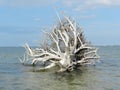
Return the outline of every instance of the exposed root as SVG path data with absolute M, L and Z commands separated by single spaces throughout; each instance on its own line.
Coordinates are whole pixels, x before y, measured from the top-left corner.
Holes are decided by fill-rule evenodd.
M 30 48 L 28 44 L 25 44 L 25 47 L 26 51 L 24 56 L 24 60 L 20 59 L 21 63 L 25 63 L 30 62 L 35 65 L 38 62 L 42 62 L 43 64 L 49 61 L 50 62 L 49 65 L 42 68 L 40 68 L 40 70 L 47 69 L 51 68 L 57 65 L 61 68 L 57 71 L 59 72 L 68 71 L 72 71 L 78 67 L 82 65 L 91 64 L 95 63 L 99 59 L 99 55 L 97 53 L 98 48 L 93 47 L 88 43 L 84 37 L 81 27 L 78 26 L 74 20 L 72 20 L 68 17 L 64 16 L 65 17 L 61 20 L 59 16 L 59 22 L 56 27 L 54 27 L 51 33 L 47 33 L 45 32 L 47 35 L 49 40 L 46 44 L 46 47 L 43 47 L 41 46 L 37 48 Z

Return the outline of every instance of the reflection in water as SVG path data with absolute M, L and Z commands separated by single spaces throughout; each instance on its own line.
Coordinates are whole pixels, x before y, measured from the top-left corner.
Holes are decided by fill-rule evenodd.
M 12 86 L 15 90 L 17 87 L 17 90 L 22 90 L 20 89 L 25 90 L 82 90 L 88 88 L 88 74 L 87 67 L 81 67 L 87 70 L 80 71 L 82 70 L 77 70 L 73 72 L 67 73 L 68 72 L 62 73 L 54 73 L 54 69 L 52 73 L 50 69 L 50 71 L 34 72 L 25 70 L 25 67 L 24 69 L 20 76 L 21 77 L 13 77 L 15 78 L 11 80 Z M 35 68 L 33 67 L 28 67 L 28 70 L 33 69 Z
M 120 47 L 112 48 L 114 47 L 100 47 L 100 54 L 102 62 L 97 64 L 96 66 L 86 66 L 82 67 L 78 70 L 68 73 L 55 73 L 55 68 L 50 69 L 50 70 L 38 72 L 34 70 L 37 68 L 39 67 L 25 66 L 21 65 L 18 60 L 18 57 L 22 55 L 24 50 L 20 48 L 0 48 L 0 90 L 120 90 L 120 55 L 117 54 L 120 53 Z M 112 56 L 111 54 L 110 52 L 112 52 Z M 11 52 L 12 50 L 12 54 Z
M 56 77 L 55 81 L 56 80 L 59 80 L 59 82 L 64 83 L 63 88 L 66 90 L 98 90 L 98 86 L 97 85 L 96 87 L 94 82 L 96 77 L 94 76 L 92 76 L 97 72 L 91 71 L 88 70 L 89 67 L 81 67 L 81 70 L 77 70 L 69 73 L 63 73 L 62 75 L 60 74 L 61 75 L 57 74 Z M 94 74 L 92 74 L 93 72 Z M 94 77 L 94 80 L 93 78 Z
M 104 63 L 102 67 L 100 66 L 102 65 L 92 66 L 81 67 L 80 70 L 78 70 L 68 73 L 55 73 L 55 70 L 50 70 L 39 72 L 33 72 L 33 68 L 34 69 L 37 67 L 25 66 L 25 67 L 20 64 L 16 65 L 17 64 L 9 64 L 13 67 L 8 67 L 10 68 L 3 72 L 0 72 L 0 86 L 0 90 L 36 90 L 113 90 L 113 87 L 117 89 L 114 90 L 116 90 L 119 88 L 120 80 L 119 78 L 117 82 L 113 80 L 113 76 L 108 75 L 111 73 L 110 70 L 109 70 L 104 67 Z M 116 76 L 114 78 L 116 81 Z M 4 66 L 7 67 L 7 66 L 8 65 Z M 11 72 L 8 71 L 10 70 Z M 112 76 L 112 80 L 111 78 Z
M 69 73 L 65 72 L 67 73 L 56 74 L 56 76 L 55 80 L 57 80 L 62 83 L 64 83 L 63 89 L 68 90 L 84 90 L 81 88 L 86 87 L 87 87 L 87 83 L 85 79 L 87 79 L 87 75 L 86 72 L 84 72 L 79 69 L 79 70 L 74 71 Z

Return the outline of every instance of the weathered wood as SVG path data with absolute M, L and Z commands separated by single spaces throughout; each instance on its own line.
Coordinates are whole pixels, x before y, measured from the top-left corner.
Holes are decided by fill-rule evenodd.
M 51 33 L 46 33 L 49 37 L 49 42 L 46 43 L 46 47 L 44 48 L 40 47 L 33 49 L 33 48 L 31 49 L 28 44 L 25 44 L 25 47 L 26 51 L 24 56 L 25 56 L 23 60 L 20 59 L 21 62 L 24 63 L 31 62 L 31 64 L 36 64 L 38 62 L 42 62 L 43 64 L 49 61 L 49 65 L 43 68 L 39 68 L 42 70 L 43 69 L 48 69 L 54 66 L 58 65 L 60 67 L 59 71 L 61 72 L 66 71 L 71 71 L 75 69 L 81 65 L 91 64 L 96 62 L 99 57 L 99 55 L 97 53 L 98 48 L 93 47 L 88 43 L 84 37 L 83 33 L 81 29 L 81 27 L 77 26 L 76 22 L 72 20 L 68 17 L 64 16 L 63 20 L 62 18 L 61 20 L 59 16 L 58 15 L 59 21 L 59 22 L 56 27 L 54 27 Z

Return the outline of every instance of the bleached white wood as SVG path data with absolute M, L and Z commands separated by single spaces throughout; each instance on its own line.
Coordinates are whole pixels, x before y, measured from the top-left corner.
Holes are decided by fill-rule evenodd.
M 77 64 L 83 65 L 90 64 L 97 61 L 95 60 L 99 58 L 99 55 L 97 53 L 97 48 L 93 47 L 87 43 L 86 39 L 85 39 L 82 31 L 80 27 L 80 30 L 77 30 L 77 26 L 78 28 L 76 21 L 74 22 L 71 20 L 66 16 L 64 16 L 64 20 L 60 19 L 59 15 L 57 14 L 59 21 L 58 26 L 54 27 L 51 33 L 45 32 L 49 37 L 49 42 L 48 41 L 46 45 L 42 45 L 46 47 L 44 48 L 40 47 L 33 49 L 33 48 L 31 49 L 28 44 L 25 44 L 26 54 L 25 56 L 24 54 L 24 59 L 22 60 L 21 58 L 20 61 L 22 63 L 26 63 L 27 60 L 31 61 L 31 64 L 36 64 L 37 62 L 41 62 L 46 63 L 48 60 L 50 63 L 49 65 L 39 69 L 41 70 L 48 69 L 57 65 L 61 68 L 57 71 L 62 72 L 68 70 L 72 71 L 73 69 L 74 71 L 74 67 L 78 67 L 79 65 Z M 49 43 L 50 41 L 52 43 Z

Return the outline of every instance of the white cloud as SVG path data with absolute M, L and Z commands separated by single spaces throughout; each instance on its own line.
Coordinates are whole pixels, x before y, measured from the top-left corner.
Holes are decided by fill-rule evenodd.
M 75 0 L 77 1 L 73 0 L 68 0 L 70 1 L 63 1 L 63 2 L 65 6 L 74 7 L 74 10 L 79 11 L 85 10 L 92 9 L 99 7 L 107 7 L 110 6 L 108 7 L 113 6 L 120 6 L 120 0 L 83 0 L 85 1 L 81 0 Z
M 81 2 L 82 3 L 84 1 L 80 0 L 76 0 L 78 1 L 72 0 L 68 0 L 70 1 L 66 0 L 61 1 L 63 2 L 63 4 L 70 7 L 76 4 Z
M 111 4 L 111 0 L 93 0 L 89 1 L 91 0 L 86 0 L 86 4 L 89 5 L 110 5 Z
M 52 1 L 46 0 L 0 0 L 0 5 L 6 6 L 19 7 L 23 7 L 28 6 L 26 7 L 31 6 L 29 7 L 34 6 L 42 6 L 51 4 L 56 2 L 58 0 L 50 0 Z
M 80 15 L 79 18 L 82 19 L 91 19 L 97 17 L 94 15 Z
M 41 19 L 39 18 L 35 18 L 32 20 L 39 22 L 37 21 L 41 21 Z
M 4 6 L 17 7 L 34 7 L 38 6 L 36 7 L 45 6 L 52 5 L 56 6 L 58 5 L 63 6 L 67 8 L 68 8 L 68 7 L 73 9 L 77 11 L 89 9 L 91 9 L 103 6 L 105 7 L 108 6 L 120 6 L 120 0 L 0 0 L 0 5 Z

